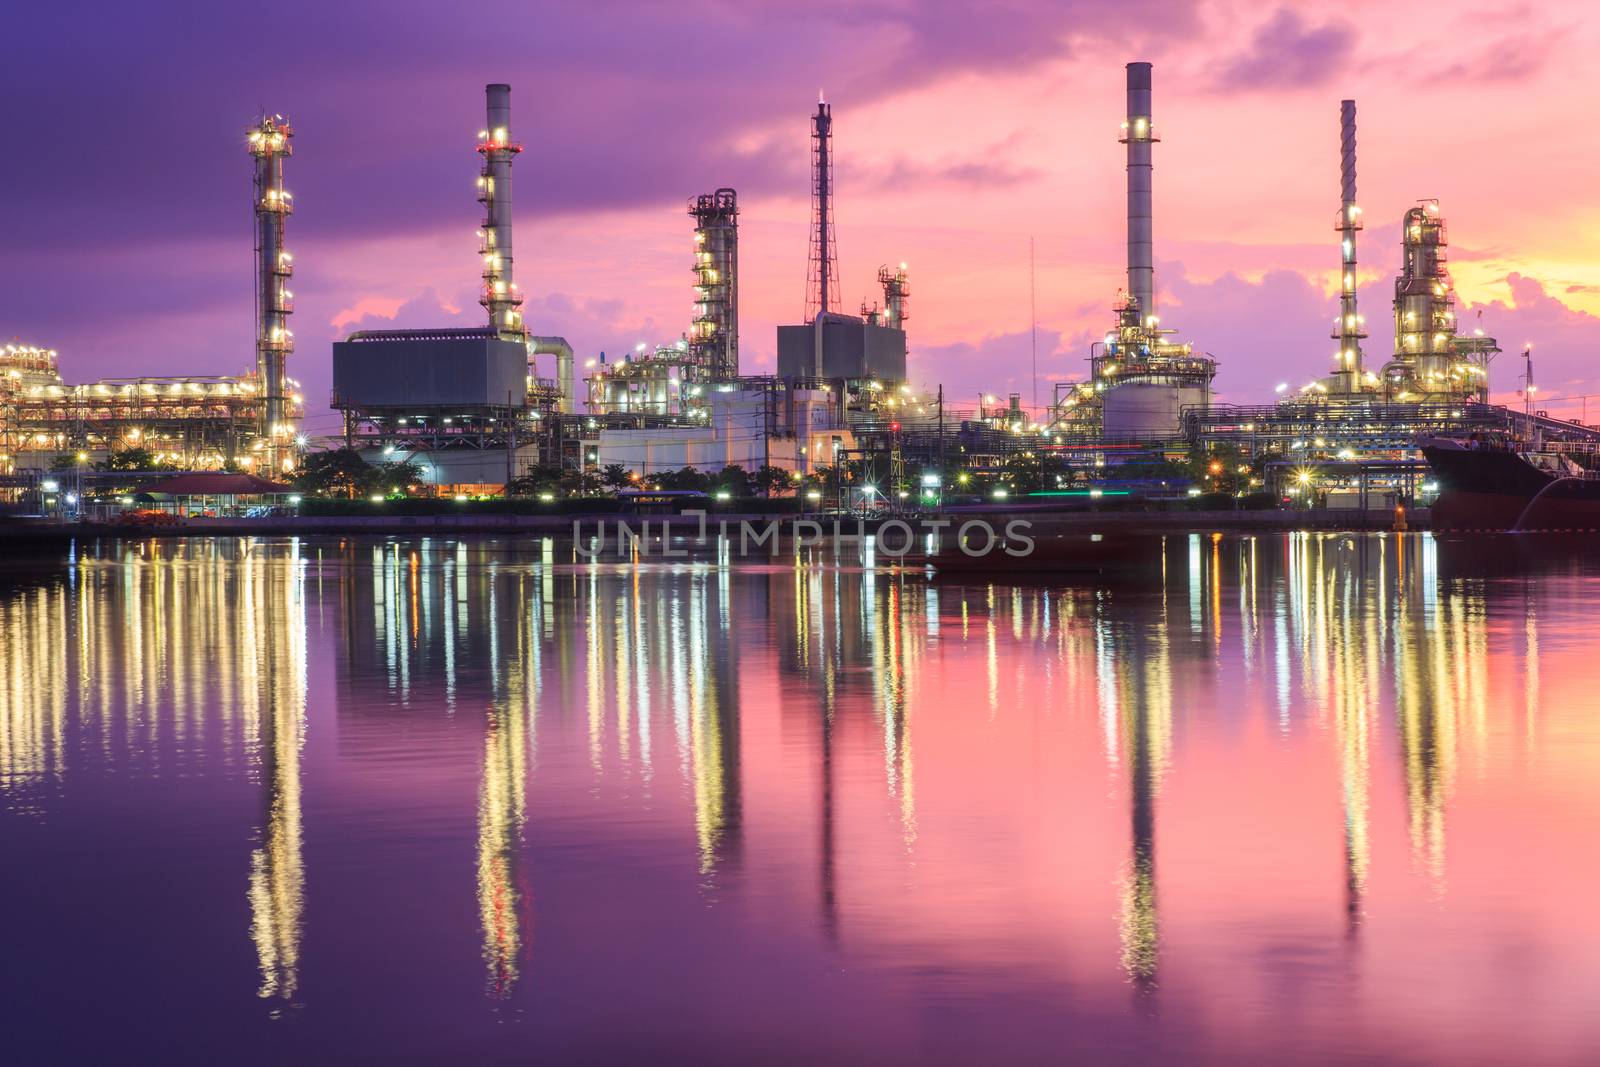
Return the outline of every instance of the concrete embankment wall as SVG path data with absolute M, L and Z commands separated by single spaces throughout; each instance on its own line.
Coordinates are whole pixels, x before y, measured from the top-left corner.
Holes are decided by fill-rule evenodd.
M 0 543 L 57 542 L 79 537 L 117 537 L 140 539 L 149 537 L 343 535 L 359 536 L 510 535 L 571 537 L 576 522 L 588 534 L 602 521 L 611 530 L 619 520 L 637 530 L 647 520 L 655 530 L 668 518 L 676 531 L 691 532 L 698 524 L 697 516 L 443 515 L 432 516 L 282 517 L 245 519 L 191 519 L 176 525 L 142 527 L 118 525 L 15 520 L 0 522 Z M 962 509 L 901 518 L 916 530 L 923 520 L 948 521 L 952 529 L 970 521 L 986 521 L 998 529 L 1013 520 L 1028 521 L 1035 530 L 1118 533 L 1163 532 L 1175 533 L 1393 530 L 1395 517 L 1388 512 L 1320 511 L 1114 512 L 1056 512 L 1015 509 Z M 742 515 L 730 513 L 707 515 L 706 524 L 714 530 L 718 523 L 788 524 L 796 515 Z M 835 521 L 854 531 L 857 520 L 854 516 L 804 515 L 830 532 Z M 1407 526 L 1412 530 L 1427 529 L 1426 510 L 1407 513 Z M 868 531 L 891 517 L 866 520 Z

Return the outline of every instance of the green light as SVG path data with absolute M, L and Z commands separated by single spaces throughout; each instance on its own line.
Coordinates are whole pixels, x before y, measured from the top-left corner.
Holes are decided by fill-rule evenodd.
M 1130 496 L 1132 491 L 1126 490 L 1054 490 L 1050 491 L 1039 491 L 1026 494 L 1031 497 L 1088 497 L 1096 495 L 1101 496 Z

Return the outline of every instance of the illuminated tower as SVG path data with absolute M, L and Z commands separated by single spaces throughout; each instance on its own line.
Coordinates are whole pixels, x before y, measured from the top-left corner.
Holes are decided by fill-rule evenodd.
M 257 376 L 263 395 L 259 430 L 265 442 L 270 470 L 278 469 L 280 451 L 293 431 L 287 419 L 286 361 L 293 348 L 293 335 L 287 324 L 293 308 L 293 296 L 286 286 L 292 271 L 292 258 L 284 246 L 285 222 L 293 207 L 292 195 L 284 188 L 284 160 L 292 154 L 293 129 L 281 115 L 263 115 L 247 132 L 248 150 L 254 159 L 255 279 Z
M 484 285 L 480 302 L 489 314 L 489 323 L 504 339 L 521 340 L 526 335 L 520 307 L 523 301 L 513 275 L 512 197 L 512 163 L 523 146 L 511 140 L 510 117 L 510 85 L 489 83 L 486 87 L 487 107 L 487 127 L 480 135 L 477 151 L 485 157 L 478 181 L 478 199 L 485 207 L 480 252 L 482 256 Z
M 884 295 L 883 325 L 903 330 L 906 315 L 905 303 L 910 294 L 909 289 L 906 263 L 901 263 L 896 271 L 884 265 L 878 272 L 878 280 Z
M 1341 343 L 1335 361 L 1334 380 L 1337 393 L 1357 393 L 1361 387 L 1363 374 L 1361 340 L 1367 336 L 1357 309 L 1357 276 L 1356 233 L 1362 229 L 1361 210 L 1356 203 L 1356 105 L 1352 99 L 1341 102 L 1341 206 L 1334 227 L 1341 237 L 1340 312 L 1333 337 Z
M 1496 341 L 1477 332 L 1472 336 L 1458 336 L 1453 285 L 1447 263 L 1448 232 L 1437 200 L 1424 200 L 1406 212 L 1402 227 L 1402 270 L 1396 281 L 1394 306 L 1396 348 L 1393 360 L 1385 368 L 1386 384 L 1400 401 L 1475 399 L 1487 403 L 1489 364 L 1499 351 Z
M 806 308 L 806 319 L 808 323 L 825 314 L 838 311 L 836 243 L 831 207 L 833 180 L 831 116 L 831 107 L 819 97 L 818 107 L 813 117 L 813 216 L 810 243 Z
M 691 358 L 712 378 L 730 378 L 738 376 L 738 304 L 737 205 L 735 189 L 721 188 L 710 194 L 700 195 L 690 202 L 689 212 L 695 221 L 695 313 L 689 338 Z
M 1153 271 L 1152 145 L 1159 140 L 1154 134 L 1152 111 L 1152 65 L 1146 62 L 1127 63 L 1127 116 L 1121 140 L 1127 147 L 1127 257 L 1128 293 L 1143 320 L 1147 322 L 1155 314 Z

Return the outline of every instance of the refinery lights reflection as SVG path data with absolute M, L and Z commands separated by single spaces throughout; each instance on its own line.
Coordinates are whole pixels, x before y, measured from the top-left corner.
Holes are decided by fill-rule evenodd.
M 951 774 L 952 745 L 981 777 L 1000 737 L 1007 765 L 1072 757 L 1050 747 L 1069 736 L 1105 776 L 1120 849 L 1100 874 L 1117 892 L 1100 913 L 1122 977 L 1146 1000 L 1167 981 L 1168 928 L 1189 887 L 1160 884 L 1174 778 L 1190 759 L 1186 731 L 1201 728 L 1179 694 L 1203 684 L 1260 694 L 1260 704 L 1206 715 L 1253 715 L 1276 737 L 1323 739 L 1334 771 L 1325 797 L 1341 821 L 1324 854 L 1340 853 L 1342 907 L 1326 914 L 1359 951 L 1373 878 L 1413 877 L 1437 898 L 1448 894 L 1450 806 L 1464 773 L 1489 758 L 1497 731 L 1489 671 L 1495 639 L 1483 579 L 1441 577 L 1436 543 L 1425 537 L 1294 534 L 1273 538 L 1175 537 L 1153 544 L 1150 580 L 1097 588 L 951 583 L 803 560 L 747 570 L 721 562 L 635 566 L 574 562 L 558 545 L 450 542 L 144 542 L 96 549 L 0 598 L 0 802 L 8 818 L 45 819 L 94 767 L 150 777 L 241 776 L 257 791 L 251 825 L 247 897 L 257 993 L 277 1014 L 303 997 L 309 869 L 304 841 L 319 828 L 304 802 L 308 739 L 339 734 L 339 768 L 374 737 L 428 723 L 471 732 L 476 795 L 473 885 L 486 993 L 498 1002 L 517 998 L 529 975 L 539 882 L 551 868 L 535 837 L 573 816 L 569 794 L 586 792 L 672 822 L 658 830 L 710 909 L 722 909 L 774 869 L 767 833 L 811 867 L 798 892 L 836 948 L 886 936 L 941 940 L 938 924 L 911 934 L 926 905 L 913 893 L 888 909 L 881 877 L 910 886 L 953 860 L 962 806 L 993 807 Z M 1515 642 L 1520 746 L 1540 745 L 1539 615 L 1530 599 L 1498 640 Z M 1387 825 L 1410 847 L 1412 871 L 1385 868 L 1375 841 Z M 343 695 L 331 710 L 309 676 L 319 660 Z M 470 902 L 466 849 L 454 883 Z M 355 729 L 381 713 L 378 735 Z

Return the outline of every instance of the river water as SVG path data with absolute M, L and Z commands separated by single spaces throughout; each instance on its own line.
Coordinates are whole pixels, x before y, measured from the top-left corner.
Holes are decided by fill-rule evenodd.
M 6 1061 L 498 1060 L 711 1062 L 1594 1063 L 1600 1052 L 1600 920 L 1594 921 L 1600 818 L 1600 547 L 1517 542 L 1453 545 L 1422 535 L 1168 536 L 1145 576 L 1103 586 L 864 569 L 854 561 L 581 563 L 537 540 L 363 539 L 108 541 L 0 564 L 0 1005 Z

